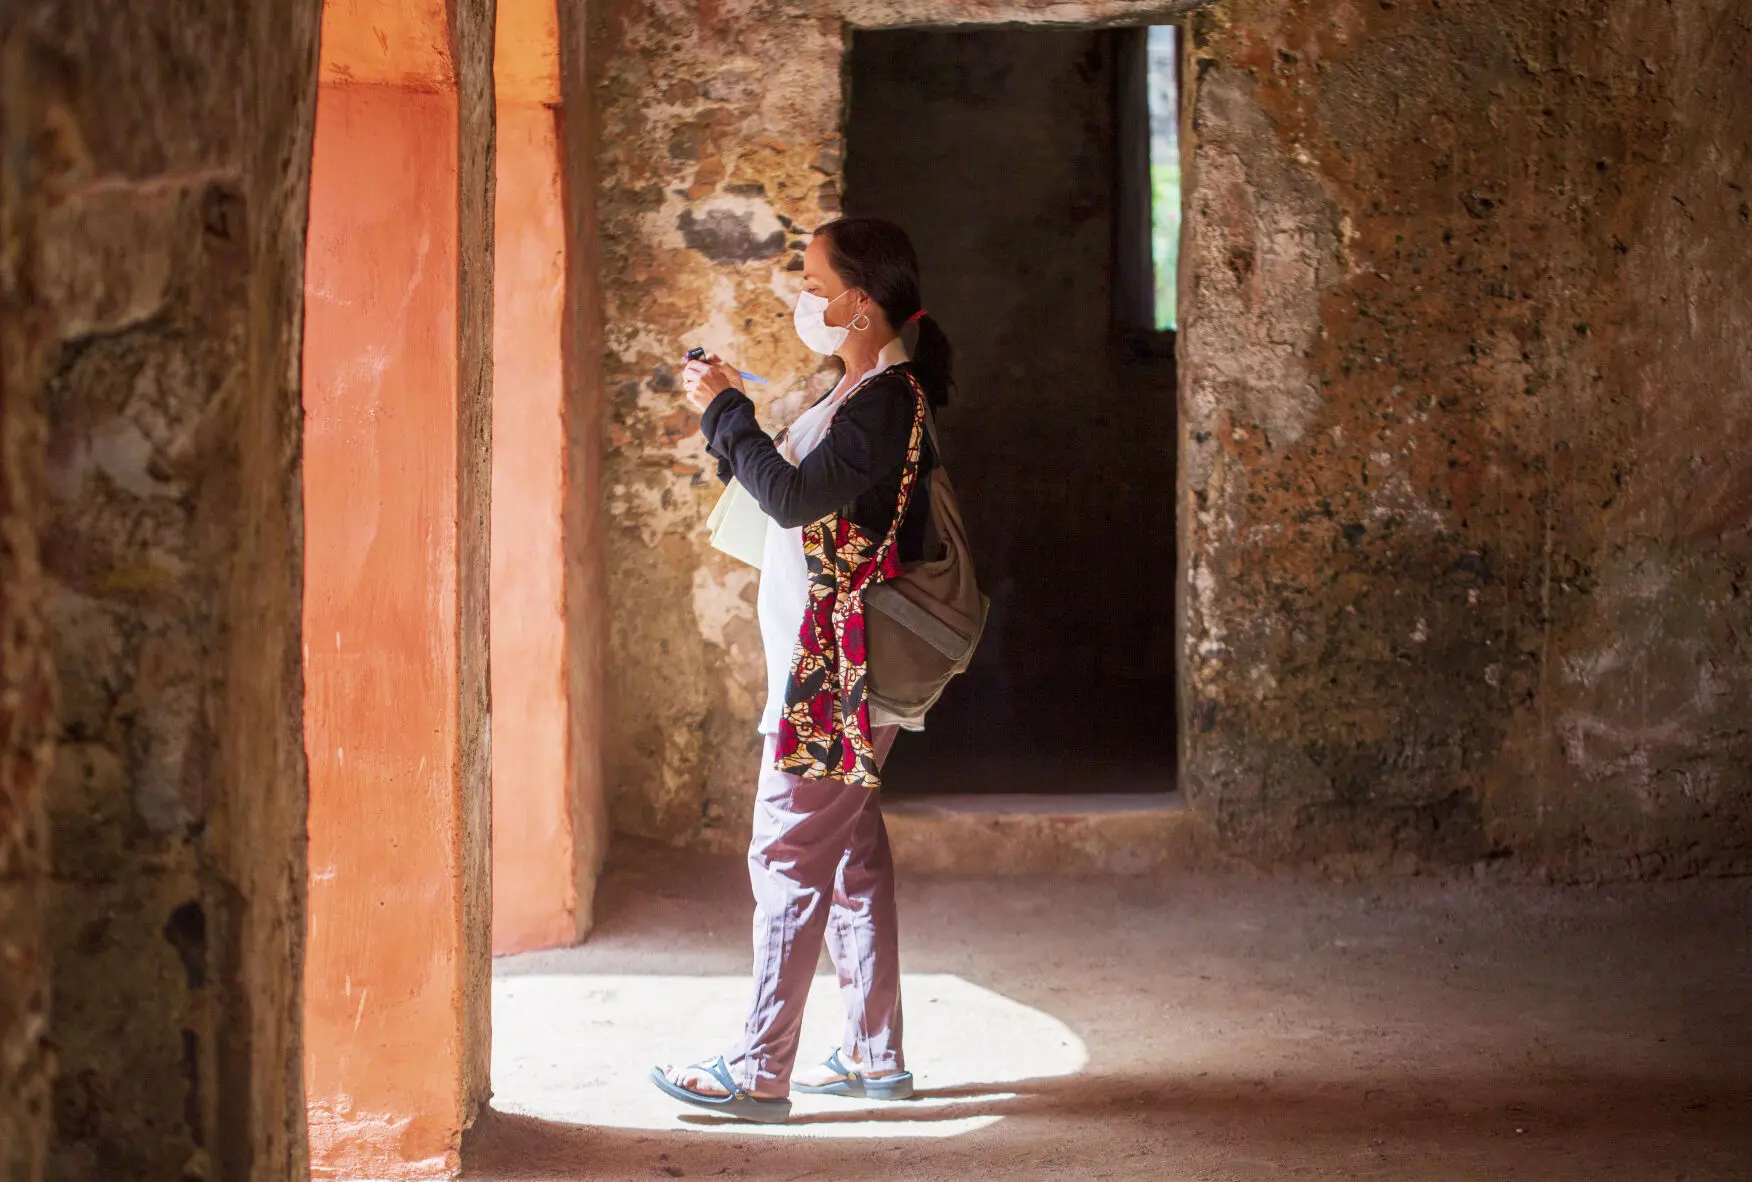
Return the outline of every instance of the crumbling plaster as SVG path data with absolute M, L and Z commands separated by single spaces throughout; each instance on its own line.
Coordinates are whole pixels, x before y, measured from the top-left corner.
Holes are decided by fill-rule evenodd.
M 37 206 L 25 197 L 41 165 L 27 154 L 8 151 L 0 178 L 0 1050 L 0 1180 L 34 1182 L 41 1176 L 49 1143 L 53 1054 L 47 1031 L 49 984 L 45 923 L 50 868 L 44 786 L 52 766 L 55 702 L 52 652 L 45 617 L 46 590 L 36 535 L 43 496 L 43 420 L 39 401 L 44 339 L 50 332 L 38 293 Z M 21 40 L 0 40 L 0 140 L 9 149 L 35 135 L 48 104 L 25 89 L 46 63 L 34 59 Z
M 1748 118 L 1732 87 L 1749 73 L 1747 16 L 1726 0 L 1694 5 L 1397 0 L 1370 4 L 1238 0 L 1190 14 L 1185 115 L 1190 154 L 1181 347 L 1181 777 L 1196 809 L 1232 846 L 1263 857 L 1463 861 L 1511 853 L 1560 873 L 1641 875 L 1739 867 L 1748 859 L 1750 467 L 1734 448 L 1752 416 L 1746 323 Z M 843 54 L 852 28 L 916 24 L 1137 22 L 1190 4 L 617 3 L 600 6 L 601 182 L 609 449 L 607 495 L 612 618 L 608 768 L 617 825 L 635 832 L 734 848 L 745 836 L 761 681 L 751 579 L 704 544 L 703 519 L 716 493 L 674 376 L 681 351 L 701 343 L 774 380 L 761 414 L 777 426 L 831 379 L 788 331 L 798 243 L 840 207 Z
M 1749 858 L 1752 643 L 1752 468 L 1741 445 L 1752 425 L 1752 360 L 1745 289 L 1752 270 L 1752 119 L 1731 97 L 1752 66 L 1752 23 L 1736 4 L 1299 4 L 1241 0 L 1194 20 L 1183 372 L 1184 770 L 1194 804 L 1231 840 L 1271 856 L 1375 854 L 1453 859 L 1511 854 L 1556 873 L 1621 876 L 1745 868 Z
M 292 1178 L 304 1175 L 303 1099 L 297 1064 L 298 972 L 302 935 L 304 789 L 298 667 L 297 348 L 318 4 L 254 6 L 247 14 L 189 4 L 15 5 L 4 10 L 8 300 L 25 299 L 28 315 L 7 318 L 6 422 L 43 425 L 32 456 L 8 452 L 7 485 L 25 493 L 44 575 L 40 593 L 60 695 L 53 769 L 41 791 L 51 852 L 38 971 L 47 987 L 29 994 L 38 1037 L 44 1000 L 57 1069 L 52 1105 L 42 1105 L 47 1058 L 5 1030 L 5 1120 L 25 1114 L 21 1178 Z M 7 654 L 6 678 L 30 691 L 7 728 L 15 748 L 46 724 L 38 667 Z M 25 545 L 7 572 L 7 609 L 32 588 Z M 0 962 L 9 998 L 21 962 Z M 7 768 L 41 769 L 40 748 Z M 30 1107 L 11 1106 L 18 1078 Z

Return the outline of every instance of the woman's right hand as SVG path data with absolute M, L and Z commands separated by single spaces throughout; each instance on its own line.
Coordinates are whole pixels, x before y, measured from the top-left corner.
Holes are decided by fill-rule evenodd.
M 682 371 L 683 386 L 688 402 L 697 410 L 703 413 L 717 395 L 725 389 L 734 389 L 745 393 L 745 387 L 738 371 L 713 354 L 701 360 L 689 361 Z

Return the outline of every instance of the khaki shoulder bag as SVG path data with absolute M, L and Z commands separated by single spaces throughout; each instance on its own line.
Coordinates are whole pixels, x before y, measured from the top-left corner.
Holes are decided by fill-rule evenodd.
M 921 730 L 926 712 L 935 704 L 950 681 L 969 666 L 985 624 L 989 603 L 977 586 L 972 557 L 954 493 L 944 467 L 932 416 L 927 409 L 926 429 L 937 462 L 925 484 L 929 500 L 929 525 L 935 544 L 926 548 L 937 556 L 908 566 L 903 573 L 868 590 L 864 597 L 869 701 L 872 725 L 897 725 L 909 730 Z M 915 380 L 907 375 L 915 393 L 920 392 Z

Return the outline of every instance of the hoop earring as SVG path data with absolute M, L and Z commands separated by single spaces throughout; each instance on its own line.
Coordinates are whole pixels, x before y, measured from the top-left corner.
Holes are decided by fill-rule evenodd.
M 849 323 L 849 327 L 853 330 L 859 332 L 868 330 L 871 326 L 871 322 L 866 314 L 860 312 L 854 316 Z

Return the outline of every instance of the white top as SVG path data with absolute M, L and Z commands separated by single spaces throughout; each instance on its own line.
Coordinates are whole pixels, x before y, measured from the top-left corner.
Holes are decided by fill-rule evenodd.
M 784 529 L 769 518 L 760 574 L 757 609 L 767 668 L 768 696 L 759 726 L 760 734 L 777 734 L 794 652 L 808 604 L 808 569 L 803 549 L 801 528 Z M 898 337 L 883 348 L 872 369 L 855 377 L 848 372 L 825 399 L 799 416 L 776 446 L 781 454 L 796 467 L 825 437 L 836 412 L 867 378 L 909 360 L 904 344 Z

